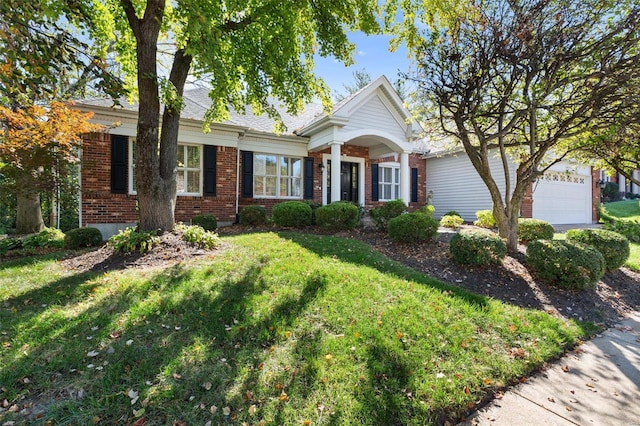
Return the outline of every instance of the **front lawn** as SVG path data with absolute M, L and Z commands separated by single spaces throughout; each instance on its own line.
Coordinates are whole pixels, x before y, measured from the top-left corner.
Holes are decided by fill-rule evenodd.
M 636 221 L 640 221 L 640 202 L 637 200 L 626 200 L 622 201 L 612 202 L 601 205 L 601 214 L 604 219 L 609 218 L 615 220 Z M 640 243 L 634 242 L 630 242 L 631 253 L 629 258 L 625 265 L 626 267 L 640 272 Z
M 8 401 L 0 420 L 44 424 L 201 424 L 359 424 L 436 424 L 461 416 L 490 393 L 522 378 L 584 336 L 586 330 L 540 311 L 523 309 L 448 287 L 370 250 L 366 244 L 346 239 L 290 233 L 258 233 L 224 238 L 229 247 L 214 256 L 164 269 L 141 269 L 103 273 L 74 274 L 63 269 L 54 255 L 0 263 L 0 337 L 2 344 L 0 355 L 0 399 Z

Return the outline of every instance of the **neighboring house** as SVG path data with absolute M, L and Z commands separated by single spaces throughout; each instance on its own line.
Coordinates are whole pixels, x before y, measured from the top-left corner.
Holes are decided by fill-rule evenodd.
M 273 133 L 274 121 L 264 116 L 254 116 L 249 107 L 244 115 L 231 110 L 228 121 L 211 125 L 211 132 L 203 132 L 203 121 L 210 102 L 206 88 L 186 91 L 178 138 L 177 198 L 175 212 L 175 220 L 187 222 L 196 214 L 213 213 L 221 224 L 230 224 L 236 221 L 241 208 L 250 205 L 262 205 L 269 211 L 274 204 L 288 200 L 310 200 L 324 205 L 334 200 L 352 201 L 368 209 L 388 200 L 403 199 L 411 210 L 426 204 L 425 177 L 425 162 L 416 140 L 423 129 L 412 118 L 388 80 L 381 77 L 336 105 L 329 114 L 324 114 L 321 105 L 308 105 L 300 115 L 294 117 L 281 110 L 282 118 L 288 130 L 280 135 Z M 113 108 L 111 100 L 89 99 L 75 103 L 78 109 L 95 112 L 93 120 L 111 127 L 106 133 L 86 135 L 83 143 L 81 177 L 80 226 L 98 227 L 105 238 L 136 221 L 135 139 L 137 120 L 137 106 L 123 102 L 123 107 Z
M 547 221 L 553 224 L 577 224 L 592 223 L 598 221 L 598 208 L 600 201 L 599 171 L 589 166 L 561 162 L 553 166 L 532 184 L 525 197 L 521 210 L 521 216 L 527 218 L 531 217 Z M 426 157 L 427 176 L 426 189 L 435 208 L 435 216 L 439 217 L 448 211 L 455 210 L 467 221 L 473 221 L 477 210 L 492 210 L 492 202 L 488 189 L 463 150 L 452 151 L 431 152 Z M 505 179 L 501 159 L 496 155 L 490 158 L 490 167 L 495 180 L 504 194 L 505 188 Z M 510 160 L 510 182 L 515 186 L 515 173 L 517 165 Z

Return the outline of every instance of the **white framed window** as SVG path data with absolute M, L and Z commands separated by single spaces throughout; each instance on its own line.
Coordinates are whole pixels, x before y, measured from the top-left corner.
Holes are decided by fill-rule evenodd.
M 302 166 L 303 162 L 302 158 L 284 156 L 280 155 L 255 153 L 253 159 L 253 183 L 254 197 L 287 198 L 302 199 Z
M 400 197 L 400 168 L 398 163 L 385 163 L 379 165 L 378 172 L 378 191 L 380 201 L 389 201 L 401 198 Z
M 177 174 L 176 178 L 177 188 L 177 195 L 197 196 L 202 195 L 202 145 L 179 144 L 177 147 Z M 129 194 L 137 194 L 136 186 L 135 157 L 136 148 L 135 138 L 130 138 L 129 143 Z

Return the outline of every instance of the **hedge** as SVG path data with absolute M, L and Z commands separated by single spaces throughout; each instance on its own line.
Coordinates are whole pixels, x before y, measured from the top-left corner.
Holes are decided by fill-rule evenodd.
M 625 236 L 615 232 L 601 229 L 574 229 L 566 232 L 566 236 L 568 241 L 583 243 L 593 247 L 603 255 L 607 270 L 612 271 L 621 267 L 628 259 L 630 255 L 630 245 L 628 240 Z
M 453 236 L 450 242 L 450 252 L 455 263 L 473 265 L 481 265 L 500 264 L 506 255 L 507 251 L 505 242 L 496 234 L 490 231 L 484 230 L 470 229 L 468 230 L 463 230 Z

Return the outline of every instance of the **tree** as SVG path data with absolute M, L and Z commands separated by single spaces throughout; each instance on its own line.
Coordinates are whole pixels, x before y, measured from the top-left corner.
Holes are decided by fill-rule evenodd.
M 101 130 L 101 126 L 89 123 L 92 114 L 82 113 L 61 102 L 53 102 L 48 109 L 38 106 L 15 110 L 0 106 L 0 124 L 2 131 L 0 135 L 0 172 L 4 177 L 3 189 L 16 193 L 17 206 L 16 229 L 17 233 L 26 233 L 39 232 L 44 226 L 41 211 L 40 192 L 52 190 L 58 179 L 63 179 L 66 168 L 61 166 L 65 163 L 77 161 L 77 153 L 81 140 L 81 134 Z
M 343 84 L 343 91 L 334 91 L 334 100 L 338 102 L 357 92 L 371 83 L 372 79 L 370 74 L 364 69 L 360 69 L 352 72 L 354 82 Z M 406 100 L 408 96 L 407 95 L 403 78 L 393 79 L 392 84 L 401 99 Z
M 610 126 L 614 118 L 626 110 L 625 89 L 639 72 L 638 39 L 640 33 L 639 6 L 632 2 L 616 2 L 605 0 L 589 0 L 578 2 L 567 0 L 488 0 L 475 7 L 472 3 L 455 19 L 439 19 L 432 14 L 415 14 L 422 2 L 402 2 L 405 20 L 400 24 L 399 37 L 406 42 L 417 63 L 417 71 L 412 77 L 416 82 L 427 118 L 436 117 L 443 131 L 463 147 L 471 162 L 489 190 L 500 235 L 507 240 L 508 249 L 517 250 L 517 222 L 525 193 L 531 184 L 549 167 L 576 149 L 576 141 L 588 134 Z M 507 182 L 505 193 L 501 192 L 489 165 L 490 156 L 497 154 L 502 159 L 502 170 Z M 509 155 L 517 164 L 515 183 L 510 181 Z M 446 23 L 434 29 L 419 24 L 417 17 L 427 22 Z
M 136 87 L 139 101 L 136 146 L 136 173 L 140 226 L 141 230 L 171 230 L 174 225 L 174 209 L 176 197 L 176 174 L 177 138 L 184 86 L 188 74 L 210 78 L 213 106 L 206 116 L 208 122 L 225 118 L 230 105 L 241 111 L 249 104 L 257 114 L 265 112 L 277 119 L 276 108 L 267 100 L 274 96 L 283 102 L 291 113 L 297 112 L 305 102 L 320 97 L 328 108 L 330 101 L 326 85 L 313 74 L 313 54 L 330 55 L 349 63 L 353 47 L 346 37 L 346 30 L 359 29 L 368 34 L 379 29 L 376 19 L 377 2 L 373 0 L 340 0 L 332 2 L 267 0 L 216 2 L 150 0 L 143 2 L 128 0 L 108 0 L 86 4 L 80 9 L 63 9 L 68 13 L 81 13 L 91 36 L 103 44 L 113 43 L 123 70 L 127 73 L 129 83 Z M 163 38 L 172 44 L 169 74 L 165 76 L 158 73 L 159 43 Z

